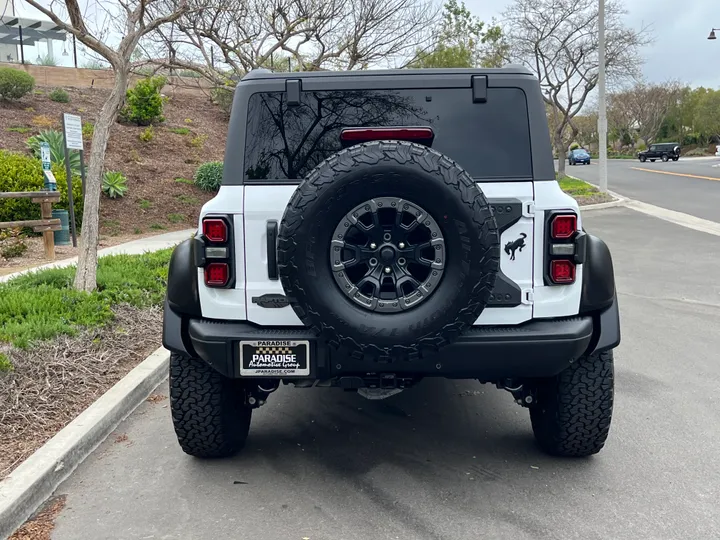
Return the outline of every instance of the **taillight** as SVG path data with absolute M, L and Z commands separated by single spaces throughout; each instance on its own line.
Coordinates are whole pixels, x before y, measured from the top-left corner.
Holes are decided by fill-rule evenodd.
M 576 268 L 574 262 L 569 260 L 552 260 L 550 264 L 550 277 L 554 283 L 561 284 L 567 284 L 575 282 L 575 274 Z
M 574 283 L 576 279 L 576 264 L 583 262 L 578 256 L 579 252 L 576 239 L 584 235 L 577 228 L 577 214 L 561 211 L 552 213 L 547 217 L 546 226 L 546 285 L 566 285 Z
M 210 286 L 219 287 L 223 287 L 227 285 L 230 279 L 230 269 L 228 263 L 212 262 L 205 267 L 205 283 Z
M 228 228 L 225 220 L 217 218 L 209 218 L 202 221 L 203 234 L 208 240 L 214 243 L 223 243 L 227 241 L 228 237 Z
M 201 227 L 202 231 L 201 241 L 196 246 L 197 251 L 196 259 L 198 266 L 204 267 L 204 279 L 206 286 L 217 288 L 227 288 L 232 286 L 234 281 L 232 243 L 232 216 L 207 216 L 202 219 Z
M 572 237 L 576 231 L 577 227 L 577 217 L 573 214 L 556 215 L 552 220 L 551 225 L 551 237 L 554 239 L 567 239 Z
M 378 140 L 401 140 L 413 142 L 423 142 L 427 143 L 432 142 L 434 135 L 433 129 L 426 127 L 399 127 L 395 128 L 346 128 L 341 131 L 340 138 L 343 143 L 356 143 L 373 141 Z

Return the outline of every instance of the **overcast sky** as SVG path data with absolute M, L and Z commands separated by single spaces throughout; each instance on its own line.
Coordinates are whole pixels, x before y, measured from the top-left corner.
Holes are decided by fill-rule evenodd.
M 625 5 L 628 12 L 626 19 L 628 25 L 637 28 L 652 24 L 654 43 L 643 51 L 645 59 L 644 71 L 646 78 L 653 82 L 661 82 L 672 78 L 693 86 L 707 86 L 720 89 L 720 39 L 712 41 L 706 39 L 713 26 L 720 28 L 720 0 L 626 0 Z M 483 20 L 488 21 L 494 16 L 501 21 L 501 14 L 513 0 L 465 0 L 467 7 Z M 20 14 L 38 18 L 38 13 L 21 0 L 14 0 Z M 63 63 L 69 63 L 72 59 L 60 57 Z
M 720 39 L 712 41 L 706 39 L 712 27 L 720 28 L 720 0 L 626 0 L 624 4 L 627 11 L 626 21 L 629 26 L 637 28 L 650 24 L 653 30 L 654 43 L 643 51 L 645 59 L 644 71 L 646 78 L 653 82 L 660 82 L 670 79 L 676 79 L 684 83 L 694 86 L 720 87 Z M 500 15 L 512 0 L 465 0 L 466 6 L 483 20 L 488 21 L 493 17 L 501 20 Z

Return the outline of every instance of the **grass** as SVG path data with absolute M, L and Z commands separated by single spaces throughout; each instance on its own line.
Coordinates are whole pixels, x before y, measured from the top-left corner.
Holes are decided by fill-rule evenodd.
M 179 201 L 186 204 L 199 204 L 200 200 L 196 197 L 182 194 L 176 196 L 177 200 Z
M 599 193 L 598 189 L 588 183 L 573 177 L 567 176 L 563 178 L 558 178 L 558 181 L 562 190 L 575 198 L 592 196 Z
M 179 127 L 177 128 L 169 128 L 168 131 L 180 135 L 189 135 L 191 130 L 185 127 Z
M 10 127 L 5 129 L 8 132 L 12 132 L 24 134 L 32 131 L 32 128 L 26 127 Z
M 152 223 L 149 228 L 153 230 L 166 230 L 167 228 L 167 227 L 161 224 L 157 223 Z
M 76 267 L 46 269 L 21 276 L 0 285 L 0 341 L 8 342 L 19 348 L 28 348 L 33 341 L 50 339 L 60 335 L 75 335 L 83 328 L 97 328 L 110 324 L 114 317 L 112 307 L 119 304 L 128 304 L 141 308 L 161 305 L 165 292 L 169 259 L 173 249 L 138 255 L 117 255 L 102 257 L 99 261 L 97 275 L 98 290 L 90 293 L 75 290 L 72 286 Z
M 189 179 L 181 177 L 178 177 L 174 179 L 176 183 L 181 183 L 189 185 L 193 185 L 194 183 L 192 179 Z
M 177 213 L 169 213 L 167 217 L 170 222 L 174 224 L 180 223 L 180 222 L 184 221 L 185 217 L 183 214 Z
M 145 199 L 141 199 L 139 202 L 140 209 L 147 210 L 151 208 L 151 203 L 150 201 Z

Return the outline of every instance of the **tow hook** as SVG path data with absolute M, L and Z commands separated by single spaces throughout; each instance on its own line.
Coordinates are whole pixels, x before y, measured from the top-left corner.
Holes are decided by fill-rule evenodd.
M 279 388 L 280 380 L 266 380 L 258 383 L 254 386 L 246 389 L 246 405 L 250 408 L 258 408 L 265 404 L 269 395 Z
M 516 403 L 521 406 L 527 408 L 532 407 L 537 404 L 537 399 L 535 390 L 514 379 L 507 379 L 502 382 L 496 384 L 497 388 L 503 389 L 511 393 Z

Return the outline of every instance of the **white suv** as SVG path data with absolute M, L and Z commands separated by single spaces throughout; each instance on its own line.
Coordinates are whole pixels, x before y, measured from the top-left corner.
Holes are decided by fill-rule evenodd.
M 244 446 L 253 409 L 263 405 L 279 385 L 341 387 L 371 398 L 384 398 L 428 377 L 476 379 L 510 391 L 518 404 L 529 408 L 538 446 L 554 455 L 583 456 L 599 452 L 608 435 L 613 403 L 613 350 L 621 340 L 611 255 L 605 243 L 584 231 L 576 201 L 562 192 L 556 180 L 540 83 L 523 68 L 511 66 L 502 69 L 287 73 L 251 72 L 236 87 L 226 151 L 223 184 L 216 197 L 203 206 L 197 236 L 177 246 L 170 265 L 163 342 L 172 351 L 170 373 L 172 415 L 181 448 L 192 456 L 229 456 Z

